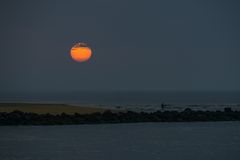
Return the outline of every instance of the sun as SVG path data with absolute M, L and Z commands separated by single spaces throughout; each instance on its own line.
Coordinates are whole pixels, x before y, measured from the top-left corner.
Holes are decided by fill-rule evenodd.
M 78 62 L 84 62 L 90 59 L 92 55 L 92 51 L 90 47 L 85 43 L 78 43 L 76 44 L 72 47 L 70 52 L 72 59 Z

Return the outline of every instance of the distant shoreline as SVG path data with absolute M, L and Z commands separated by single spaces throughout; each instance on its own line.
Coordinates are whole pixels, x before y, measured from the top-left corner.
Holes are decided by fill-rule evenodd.
M 92 105 L 75 105 L 65 104 L 45 103 L 0 103 L 0 112 L 8 112 L 6 113 L 12 112 L 17 110 L 23 112 L 27 112 L 39 114 L 48 114 L 46 113 L 52 114 L 54 115 L 63 113 L 70 114 L 79 113 L 77 114 L 82 114 L 101 113 L 105 112 L 106 110 L 110 110 L 113 112 L 117 112 L 122 111 L 120 112 L 125 112 L 125 110 L 121 109 L 117 109 L 100 107 Z
M 149 113 L 145 112 L 137 112 L 129 111 L 121 109 L 112 109 L 89 106 L 78 107 L 69 105 L 59 104 L 44 104 L 8 103 L 0 103 L 0 126 L 9 125 L 62 125 L 85 124 L 92 124 L 115 123 L 126 123 L 149 122 L 196 122 L 219 121 L 240 121 L 240 111 L 234 111 L 229 107 L 224 109 L 224 111 L 197 111 L 187 108 L 182 111 L 158 111 Z

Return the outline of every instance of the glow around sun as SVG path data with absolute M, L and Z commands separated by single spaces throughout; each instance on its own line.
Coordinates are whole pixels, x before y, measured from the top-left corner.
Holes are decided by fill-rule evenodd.
M 85 43 L 78 43 L 76 44 L 72 47 L 70 52 L 72 59 L 78 62 L 84 62 L 90 59 L 92 55 L 92 51 L 90 47 Z

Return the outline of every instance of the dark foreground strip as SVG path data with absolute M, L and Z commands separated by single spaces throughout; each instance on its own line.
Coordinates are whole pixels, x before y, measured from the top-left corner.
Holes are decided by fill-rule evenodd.
M 159 111 L 152 113 L 147 113 L 143 112 L 139 113 L 130 111 L 123 113 L 112 113 L 111 111 L 107 111 L 103 113 L 99 113 L 87 114 L 83 115 L 76 113 L 72 115 L 67 114 L 63 113 L 59 115 L 47 114 L 26 113 L 20 111 L 16 111 L 9 113 L 4 112 L 0 112 L 0 125 L 59 125 L 82 124 L 91 124 L 114 123 L 124 123 L 147 122 L 179 122 L 212 121 L 240 121 L 240 111 L 232 111 L 231 108 L 227 108 L 223 111 L 194 111 L 188 108 L 181 112 L 173 111 L 162 111 L 164 112 Z

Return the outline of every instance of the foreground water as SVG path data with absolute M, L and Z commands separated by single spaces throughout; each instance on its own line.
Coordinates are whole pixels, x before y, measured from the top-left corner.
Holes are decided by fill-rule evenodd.
M 112 124 L 90 125 L 55 126 L 12 126 L 0 127 L 0 160 L 55 160 L 115 160 L 145 160 L 149 159 L 153 160 L 157 159 L 172 160 L 178 159 L 187 160 L 227 160 L 240 160 L 240 122 L 198 122 L 196 123 L 149 123 L 127 124 Z

